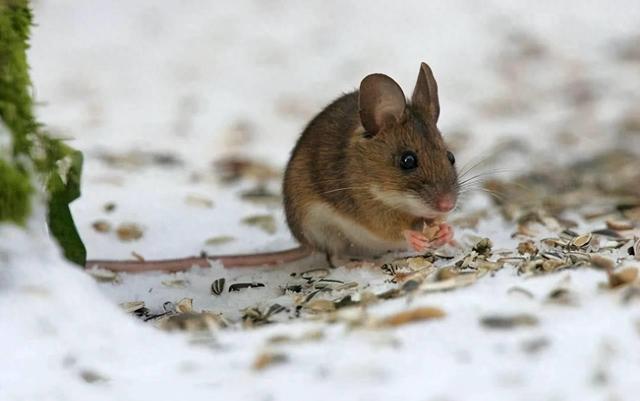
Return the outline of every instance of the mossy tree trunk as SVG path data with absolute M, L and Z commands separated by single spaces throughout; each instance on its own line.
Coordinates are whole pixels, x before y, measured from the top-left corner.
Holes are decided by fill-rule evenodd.
M 86 252 L 71 217 L 68 204 L 80 195 L 79 187 L 82 162 L 82 154 L 72 149 L 58 140 L 48 136 L 34 118 L 26 52 L 32 19 L 32 13 L 27 0 L 0 0 L 0 223 L 7 222 L 24 224 L 30 213 L 34 186 L 44 188 L 48 198 L 48 222 L 50 230 L 62 247 L 65 255 L 68 259 L 82 265 L 86 258 Z

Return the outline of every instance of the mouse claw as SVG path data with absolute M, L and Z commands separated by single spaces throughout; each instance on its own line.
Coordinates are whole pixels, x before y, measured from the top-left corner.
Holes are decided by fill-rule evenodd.
M 429 240 L 421 232 L 410 230 L 404 230 L 403 234 L 407 242 L 411 248 L 415 251 L 420 253 L 424 252 L 429 248 L 431 244 Z

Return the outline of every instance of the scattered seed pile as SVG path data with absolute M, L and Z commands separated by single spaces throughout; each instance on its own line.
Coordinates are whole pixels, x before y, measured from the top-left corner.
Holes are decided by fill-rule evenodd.
M 400 325 L 418 320 L 442 318 L 446 312 L 435 307 L 409 309 L 394 315 L 375 318 L 366 313 L 368 306 L 391 299 L 406 297 L 421 297 L 433 292 L 460 290 L 483 279 L 490 280 L 493 273 L 501 269 L 513 269 L 524 277 L 547 274 L 570 269 L 598 269 L 603 271 L 603 288 L 613 289 L 622 288 L 621 298 L 624 303 L 640 295 L 638 272 L 640 262 L 640 178 L 640 159 L 632 154 L 612 151 L 558 170 L 551 168 L 508 180 L 489 180 L 484 185 L 495 195 L 495 207 L 513 228 L 511 235 L 518 245 L 511 249 L 495 249 L 491 238 L 469 237 L 456 247 L 445 248 L 419 256 L 382 259 L 378 261 L 354 262 L 346 267 L 353 272 L 365 270 L 379 281 L 375 287 L 361 277 L 349 279 L 340 269 L 333 270 L 323 266 L 304 268 L 295 265 L 284 267 L 278 274 L 288 276 L 271 284 L 245 280 L 241 277 L 212 279 L 206 286 L 193 287 L 189 280 L 178 276 L 163 276 L 162 286 L 181 289 L 186 293 L 207 290 L 212 303 L 207 307 L 197 307 L 190 296 L 165 300 L 160 308 L 148 307 L 141 299 L 120 304 L 124 310 L 145 321 L 167 330 L 206 332 L 220 328 L 248 328 L 297 319 L 347 322 L 352 326 L 379 327 Z M 270 291 L 271 296 L 264 297 L 254 305 L 239 308 L 237 314 L 226 314 L 215 310 L 216 300 L 222 297 L 239 297 L 252 291 Z M 536 324 L 536 317 L 524 314 L 510 316 L 487 316 L 480 321 L 485 327 L 504 328 Z M 457 227 L 476 227 L 481 217 L 476 213 L 458 216 L 451 222 Z M 550 302 L 570 304 L 574 301 L 569 289 L 559 288 L 548 296 Z M 110 272 L 91 270 L 96 278 L 116 286 L 120 276 Z M 255 223 L 269 231 L 268 223 L 257 218 Z M 527 290 L 514 286 L 511 291 L 527 294 Z M 264 288 L 272 284 L 278 288 Z

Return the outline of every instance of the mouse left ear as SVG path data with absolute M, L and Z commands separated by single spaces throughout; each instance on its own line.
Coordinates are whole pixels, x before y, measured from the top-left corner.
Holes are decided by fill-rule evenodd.
M 385 125 L 399 121 L 403 114 L 406 107 L 406 101 L 405 96 L 398 84 L 392 79 L 386 75 L 382 74 L 371 74 L 364 78 L 360 84 L 359 97 L 359 112 L 361 121 L 365 129 L 370 133 L 374 135 L 378 133 Z
M 422 114 L 424 118 L 433 121 L 433 123 L 437 123 L 440 111 L 437 83 L 436 82 L 431 69 L 424 61 L 421 65 L 416 85 L 411 100 L 414 107 Z

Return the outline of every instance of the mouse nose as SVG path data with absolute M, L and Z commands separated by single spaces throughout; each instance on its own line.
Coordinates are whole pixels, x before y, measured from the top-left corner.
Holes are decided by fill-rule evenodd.
M 454 207 L 455 205 L 455 201 L 452 195 L 441 195 L 436 201 L 436 209 L 440 212 L 447 212 L 451 211 Z

